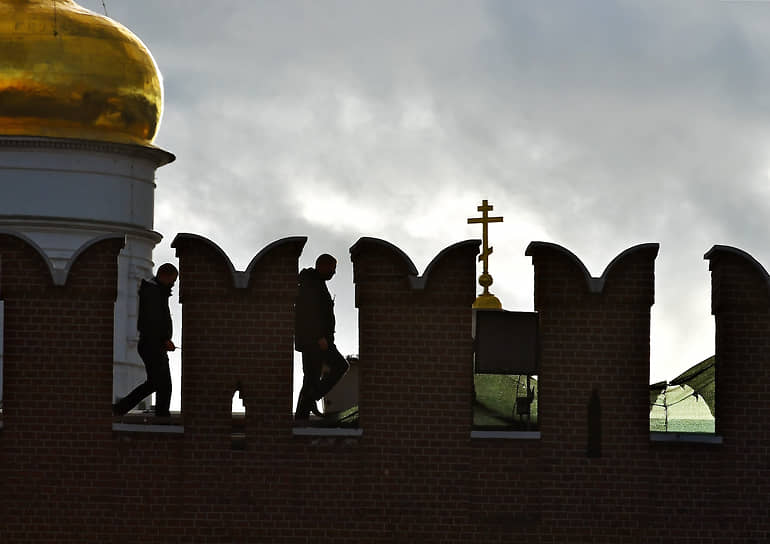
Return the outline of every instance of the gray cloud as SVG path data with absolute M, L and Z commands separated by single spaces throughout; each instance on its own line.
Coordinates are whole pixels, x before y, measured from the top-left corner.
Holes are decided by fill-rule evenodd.
M 536 238 L 563 244 L 582 258 L 596 276 L 618 252 L 635 243 L 661 241 L 653 322 L 652 379 L 670 377 L 713 352 L 713 323 L 708 307 L 709 276 L 703 254 L 714 242 L 737 245 L 770 264 L 766 243 L 770 82 L 766 60 L 770 3 L 744 2 L 387 2 L 227 2 L 108 0 L 109 14 L 136 32 L 152 51 L 165 77 L 166 109 L 157 144 L 178 154 L 178 161 L 158 172 L 157 228 L 170 238 L 178 231 L 194 231 L 213 238 L 242 268 L 261 247 L 278 237 L 300 234 L 310 235 L 304 266 L 320 251 L 332 251 L 345 261 L 348 247 L 361 235 L 381 236 L 404 248 L 422 269 L 445 245 L 480 234 L 465 224 L 480 199 L 489 198 L 507 221 L 493 229 L 495 289 L 507 307 L 525 309 L 532 306 L 532 267 L 523 254 L 527 243 Z M 334 281 L 346 350 L 355 351 L 355 317 L 349 268 Z M 101 1 L 80 2 L 100 13 Z M 171 258 L 166 240 L 157 255 Z

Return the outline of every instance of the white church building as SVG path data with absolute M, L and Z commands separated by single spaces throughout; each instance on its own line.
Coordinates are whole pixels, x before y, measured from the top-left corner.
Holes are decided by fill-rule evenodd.
M 113 398 L 125 395 L 133 386 L 145 379 L 144 367 L 136 350 L 138 337 L 136 322 L 139 280 L 152 276 L 152 251 L 162 236 L 153 229 L 155 178 L 157 169 L 175 160 L 174 155 L 152 145 L 162 116 L 163 94 L 161 75 L 148 49 L 128 29 L 106 17 L 90 12 L 71 0 L 43 1 L 0 0 L 0 232 L 12 232 L 29 240 L 46 257 L 55 284 L 65 284 L 69 268 L 79 250 L 103 236 L 118 234 L 126 236 L 126 244 L 119 257 L 118 297 L 115 305 Z M 0 300 L 0 401 L 2 396 L 2 304 Z

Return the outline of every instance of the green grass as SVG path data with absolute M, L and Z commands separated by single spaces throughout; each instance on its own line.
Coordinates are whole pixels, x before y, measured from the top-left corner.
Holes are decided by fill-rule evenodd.
M 473 424 L 475 428 L 515 430 L 523 430 L 528 428 L 532 430 L 537 429 L 537 379 L 531 379 L 531 384 L 535 389 L 535 396 L 531 406 L 529 428 L 525 419 L 515 414 L 515 400 L 517 396 L 526 396 L 526 376 L 506 375 L 474 374 L 474 380 L 475 398 L 473 404 Z
M 715 421 L 712 419 L 669 419 L 667 432 L 682 432 L 705 433 L 715 433 Z M 650 418 L 650 431 L 661 432 L 666 432 L 665 423 L 665 419 L 657 418 Z

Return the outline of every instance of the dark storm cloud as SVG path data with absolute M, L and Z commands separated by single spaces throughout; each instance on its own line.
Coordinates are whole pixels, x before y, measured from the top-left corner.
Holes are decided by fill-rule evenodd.
M 275 238 L 299 234 L 310 235 L 304 266 L 320 251 L 332 251 L 345 262 L 348 247 L 361 235 L 381 236 L 401 246 L 421 268 L 444 246 L 479 234 L 465 224 L 481 198 L 489 198 L 507 221 L 493 229 L 495 290 L 508 308 L 531 308 L 532 267 L 523 254 L 527 241 L 537 238 L 566 245 L 598 276 L 617 252 L 639 242 L 661 241 L 653 319 L 653 379 L 670 377 L 713 351 L 713 326 L 709 312 L 707 264 L 701 256 L 714 243 L 736 244 L 770 266 L 770 252 L 765 248 L 770 137 L 770 79 L 765 59 L 769 46 L 770 3 L 752 2 L 225 2 L 108 0 L 109 14 L 136 32 L 152 51 L 165 77 L 166 109 L 157 144 L 178 154 L 179 160 L 158 173 L 157 228 L 168 236 L 158 255 L 171 255 L 166 243 L 179 231 L 199 232 L 217 241 L 241 268 L 263 246 Z M 342 268 L 336 283 L 342 330 L 355 330 L 350 271 Z M 348 333 L 344 341 L 355 350 L 355 333 Z M 101 12 L 101 1 L 81 2 Z

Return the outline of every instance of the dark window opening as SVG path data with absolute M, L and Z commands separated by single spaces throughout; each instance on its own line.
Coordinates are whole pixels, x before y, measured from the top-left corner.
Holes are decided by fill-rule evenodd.
M 593 389 L 588 405 L 588 432 L 587 457 L 601 457 L 602 435 L 602 416 L 600 398 L 597 390 Z
M 234 450 L 246 450 L 246 410 L 239 387 L 234 393 L 232 399 L 232 419 L 231 442 L 231 448 Z

